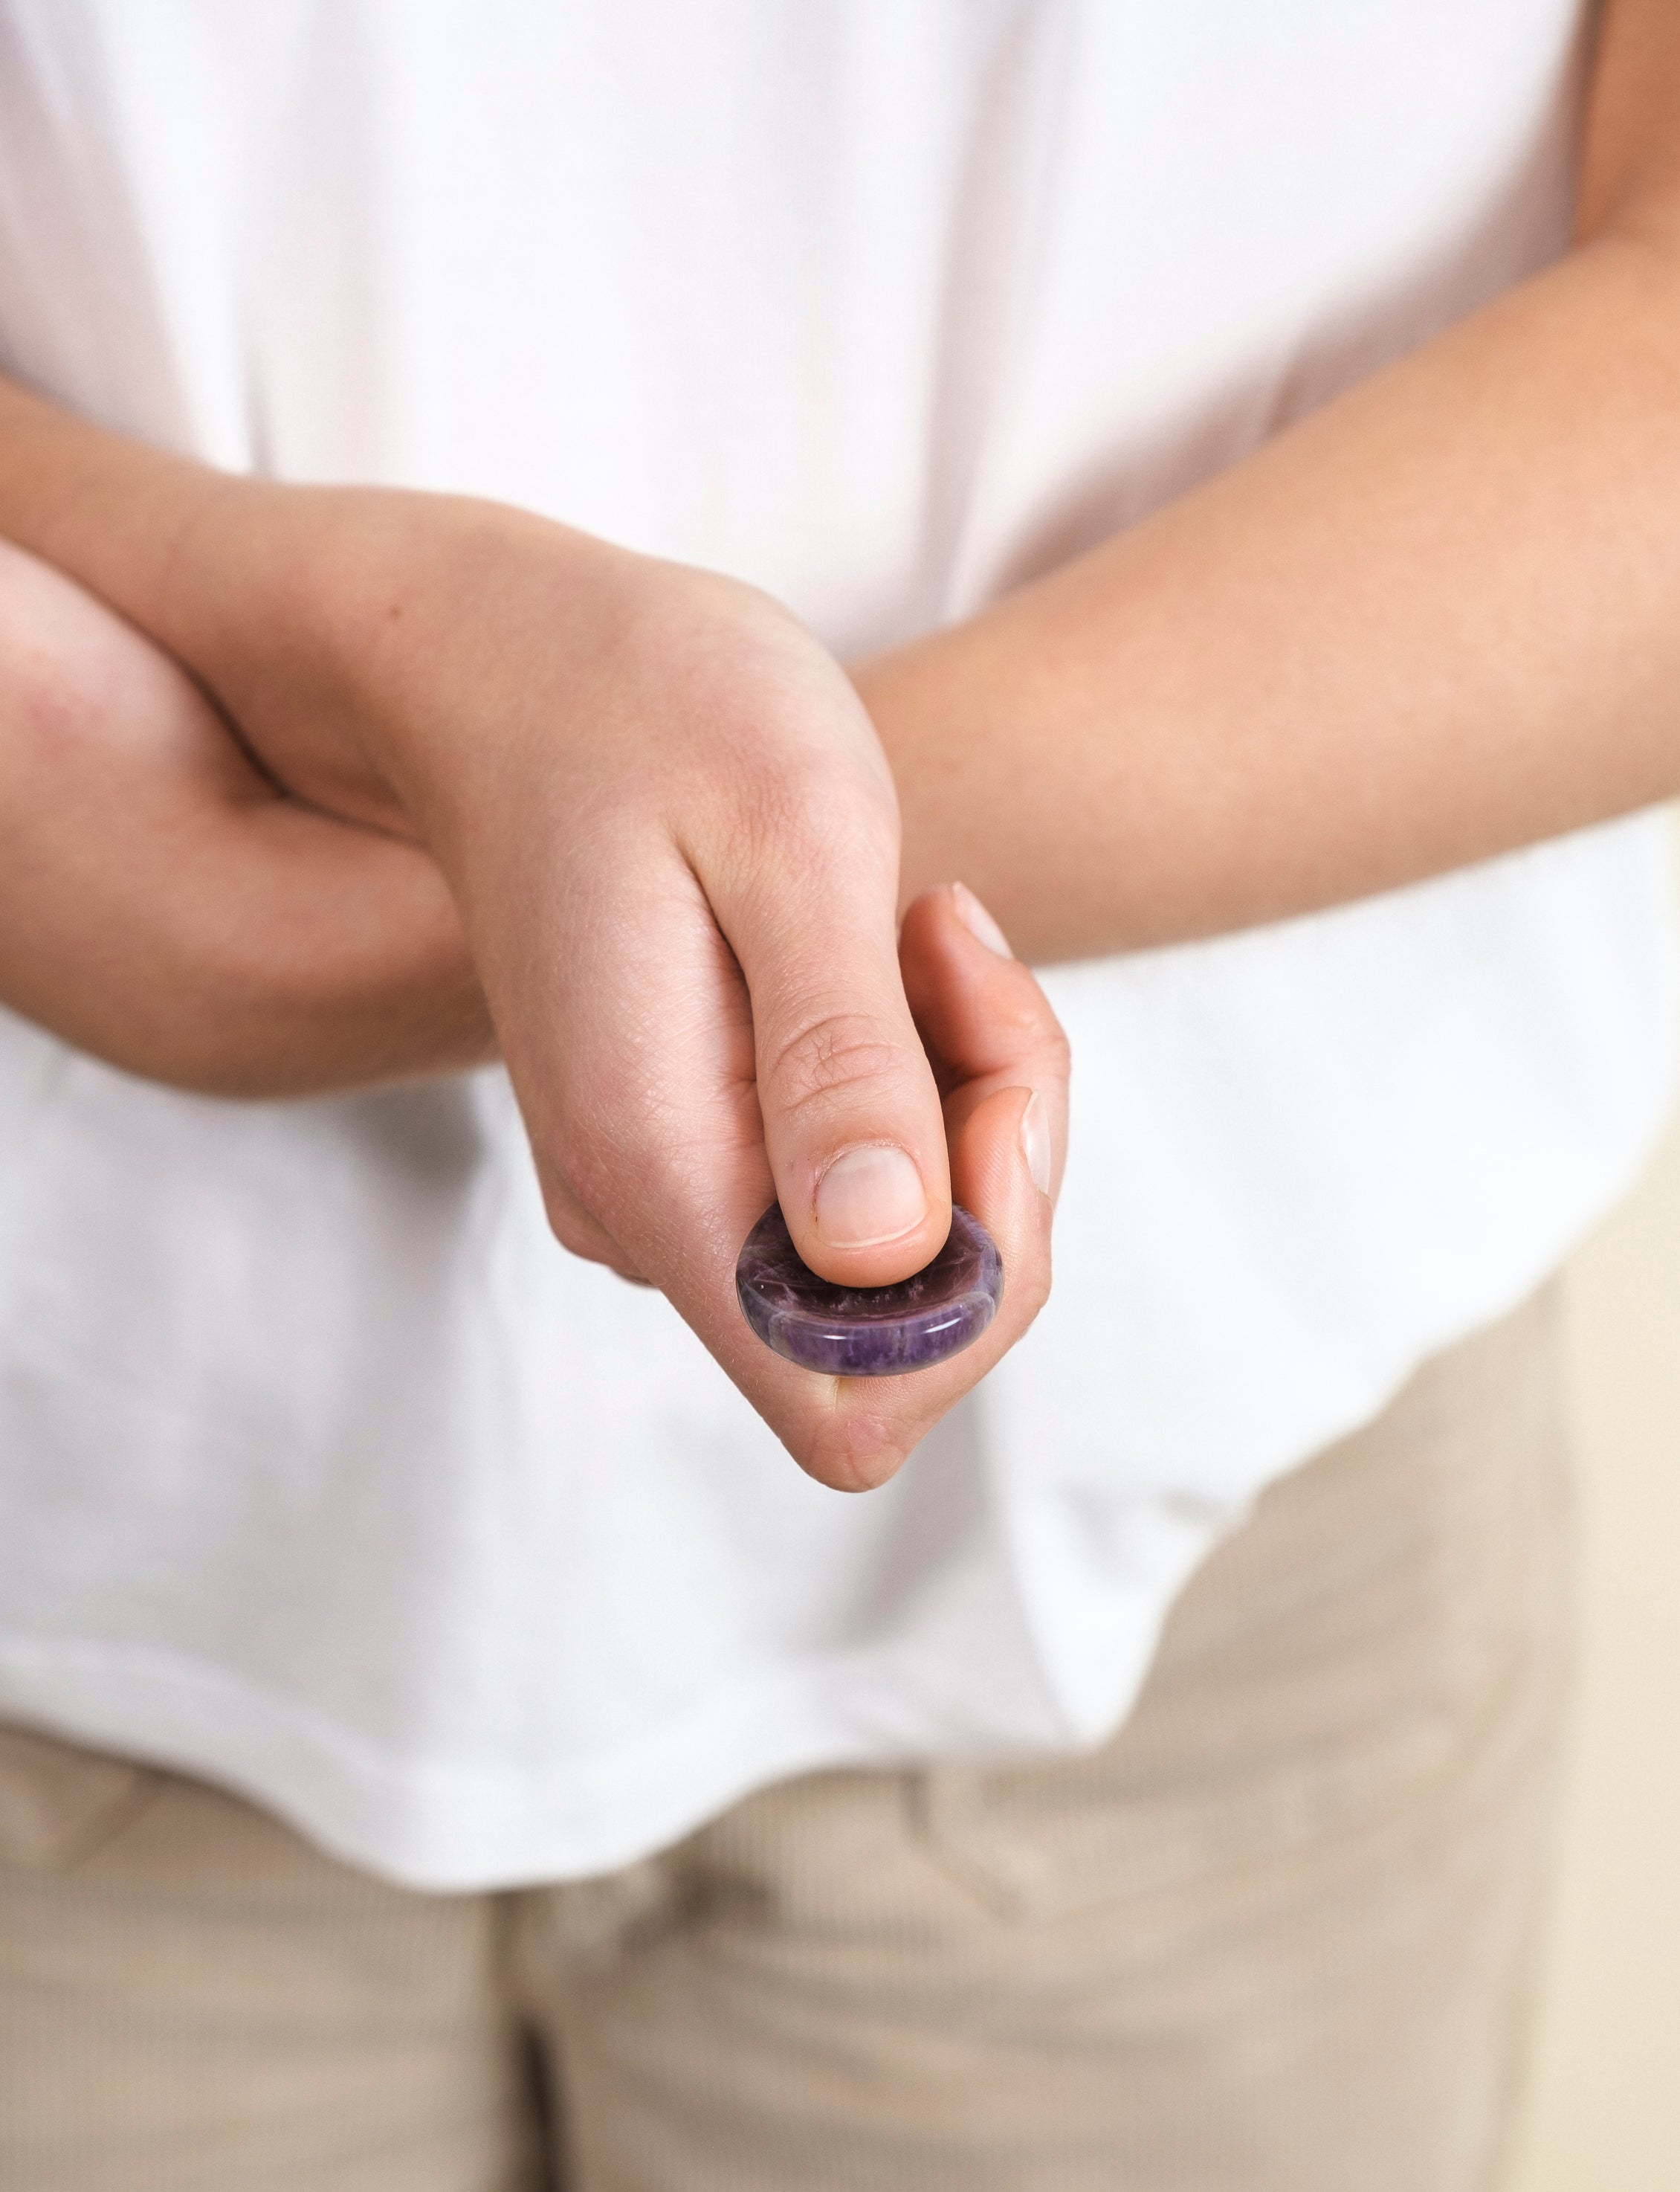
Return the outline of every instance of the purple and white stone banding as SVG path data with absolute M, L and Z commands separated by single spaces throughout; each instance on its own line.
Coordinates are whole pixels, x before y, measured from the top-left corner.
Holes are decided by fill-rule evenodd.
M 755 1332 L 774 1352 L 802 1367 L 834 1375 L 861 1377 L 902 1374 L 940 1363 L 971 1344 L 991 1323 L 1004 1290 L 1000 1254 L 989 1235 L 968 1212 L 954 1207 L 950 1235 L 933 1262 L 906 1281 L 879 1287 L 848 1288 L 822 1279 L 800 1259 L 779 1206 L 772 1203 L 749 1235 L 737 1261 L 737 1289 L 743 1313 Z

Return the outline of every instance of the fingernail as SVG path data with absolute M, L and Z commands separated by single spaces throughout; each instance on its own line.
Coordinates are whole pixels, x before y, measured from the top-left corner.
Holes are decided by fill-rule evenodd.
M 862 1247 L 896 1239 L 921 1222 L 927 1211 L 927 1199 L 918 1168 L 908 1155 L 897 1147 L 873 1145 L 853 1149 L 835 1160 L 822 1176 L 816 1189 L 815 1212 L 817 1228 L 827 1242 L 840 1247 Z
M 1041 1195 L 1048 1196 L 1051 1191 L 1053 1161 L 1051 1133 L 1046 1108 L 1039 1096 L 1034 1093 L 1022 1116 L 1019 1130 L 1022 1154 L 1032 1181 Z
M 993 916 L 974 893 L 960 882 L 950 886 L 954 909 L 965 927 L 987 948 L 1000 957 L 1012 959 L 1014 955 L 1002 930 Z

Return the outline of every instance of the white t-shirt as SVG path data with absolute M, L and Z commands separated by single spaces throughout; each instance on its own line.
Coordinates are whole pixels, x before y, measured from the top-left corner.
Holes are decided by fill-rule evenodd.
M 1057 1230 L 1057 1291 L 1035 1331 L 881 1493 L 840 1498 L 804 1478 L 667 1306 L 551 1242 L 510 1095 L 498 1073 L 330 1102 L 232 1105 L 149 1087 L 0 1019 L 0 1711 L 211 1775 L 264 1800 L 332 1847 L 406 1881 L 462 1887 L 583 1873 L 635 1858 L 767 1779 L 823 1763 L 1021 1750 L 1095 1738 L 1126 1710 L 1174 1590 L 1265 1481 L 1376 1409 L 1420 1357 L 1518 1299 L 1631 1177 L 1668 1102 L 1676 988 L 1661 826 L 1646 817 L 1338 913 L 1216 943 L 1056 971 L 1047 983 L 1076 1053 L 1074 1147 Z M 1577 89 L 1575 0 L 0 0 L 0 357 L 99 419 L 237 469 L 487 493 L 766 585 L 846 656 L 956 617 L 1153 507 L 1558 253 L 1566 232 Z

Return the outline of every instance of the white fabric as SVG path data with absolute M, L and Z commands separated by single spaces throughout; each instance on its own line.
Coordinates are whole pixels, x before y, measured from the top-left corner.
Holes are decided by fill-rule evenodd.
M 584 1872 L 631 1858 L 768 1778 L 817 1764 L 1039 1746 L 1095 1736 L 1125 1710 L 1173 1590 L 1265 1480 L 1375 1409 L 1419 1357 L 1520 1298 L 1631 1176 L 1667 1104 L 1676 988 L 1661 825 L 1646 817 L 1328 917 L 1051 977 L 1078 1060 L 1074 1151 L 1059 1224 L 1057 1293 L 1034 1334 L 886 1492 L 846 1500 L 804 1480 L 666 1307 L 552 1245 L 501 1078 L 297 1105 L 230 1105 L 152 1088 L 0 1022 L 0 1710 L 214 1774 L 271 1803 L 333 1848 L 409 1881 L 464 1887 Z M 1566 229 L 1575 88 L 1573 0 L 0 0 L 0 351 L 13 368 L 101 419 L 236 468 L 480 491 L 763 583 L 844 654 L 958 614 L 1162 501 L 1558 252 Z

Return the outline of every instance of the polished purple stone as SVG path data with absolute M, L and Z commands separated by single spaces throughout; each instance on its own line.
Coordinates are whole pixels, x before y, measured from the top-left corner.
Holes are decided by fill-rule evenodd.
M 894 1375 L 930 1367 L 968 1347 L 986 1329 L 995 1312 L 1004 1288 L 1001 1258 L 991 1237 L 970 1213 L 954 1207 L 950 1235 L 935 1259 L 908 1280 L 880 1287 L 849 1288 L 824 1281 L 800 1259 L 779 1206 L 772 1203 L 749 1236 L 737 1262 L 737 1287 L 743 1310 L 755 1333 L 773 1351 L 803 1367 L 843 1377 Z

